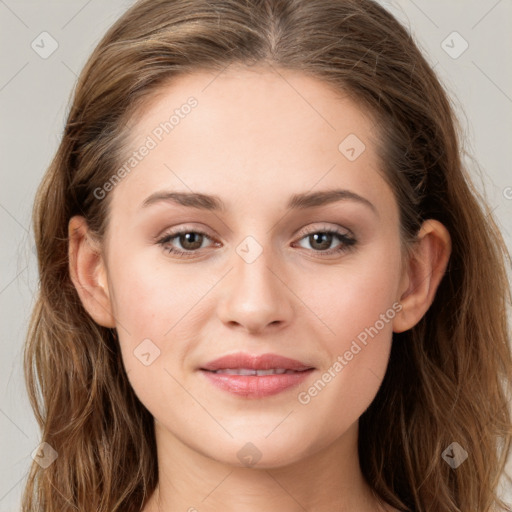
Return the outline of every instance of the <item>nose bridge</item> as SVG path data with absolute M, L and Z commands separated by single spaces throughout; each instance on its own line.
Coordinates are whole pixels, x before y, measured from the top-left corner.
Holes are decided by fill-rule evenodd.
M 240 324 L 252 331 L 260 330 L 271 324 L 288 322 L 291 311 L 290 296 L 288 296 L 286 287 L 277 276 L 279 267 L 267 237 L 261 242 L 254 236 L 248 234 L 235 248 L 232 260 L 233 271 L 228 277 L 228 289 L 219 313 L 223 322 Z

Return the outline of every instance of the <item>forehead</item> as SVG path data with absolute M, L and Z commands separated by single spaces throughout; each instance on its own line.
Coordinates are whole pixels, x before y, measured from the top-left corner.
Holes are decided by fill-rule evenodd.
M 113 203 L 121 199 L 130 204 L 140 203 L 149 194 L 163 188 L 178 190 L 210 193 L 223 197 L 228 205 L 237 202 L 241 206 L 258 197 L 260 205 L 317 187 L 323 189 L 335 186 L 355 189 L 359 193 L 377 197 L 386 185 L 381 176 L 375 150 L 378 134 L 372 119 L 350 98 L 321 81 L 296 71 L 262 67 L 246 68 L 233 66 L 220 73 L 205 71 L 181 75 L 158 90 L 130 119 L 126 163 L 131 153 L 150 146 L 129 170 L 129 175 L 116 186 Z
M 294 70 L 260 66 L 246 67 L 232 65 L 222 72 L 200 71 L 180 75 L 170 80 L 149 96 L 128 123 L 131 130 L 132 140 L 146 136 L 171 119 L 173 139 L 177 137 L 185 124 L 180 122 L 192 112 L 192 121 L 185 123 L 198 128 L 200 124 L 205 132 L 213 127 L 223 130 L 223 134 L 232 133 L 240 140 L 246 135 L 257 136 L 259 140 L 265 132 L 269 137 L 279 135 L 281 139 L 300 141 L 307 139 L 312 142 L 330 132 L 334 139 L 339 138 L 345 130 L 359 131 L 361 137 L 368 136 L 376 130 L 370 114 L 358 105 L 342 90 L 337 90 L 328 83 Z M 189 110 L 186 103 L 193 98 L 198 106 Z M 195 141 L 203 145 L 207 144 L 208 138 Z M 216 136 L 214 132 L 209 134 L 211 138 Z

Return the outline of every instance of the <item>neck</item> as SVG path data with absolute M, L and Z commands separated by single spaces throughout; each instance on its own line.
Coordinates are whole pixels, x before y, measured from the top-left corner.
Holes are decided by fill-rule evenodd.
M 159 423 L 155 421 L 155 429 L 158 451 L 159 483 L 144 512 L 172 512 L 176 511 L 199 512 L 232 512 L 236 511 L 253 512 L 264 510 L 282 510 L 288 512 L 331 512 L 335 510 L 341 512 L 370 512 L 393 510 L 380 505 L 361 473 L 357 449 L 358 423 L 354 424 L 343 436 L 330 446 L 299 460 L 283 465 L 268 468 L 234 466 L 213 459 L 182 443 Z

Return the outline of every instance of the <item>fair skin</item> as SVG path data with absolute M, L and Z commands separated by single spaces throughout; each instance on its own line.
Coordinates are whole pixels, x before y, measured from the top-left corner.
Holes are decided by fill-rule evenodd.
M 378 504 L 360 470 L 357 448 L 359 418 L 374 399 L 386 371 L 393 333 L 412 328 L 428 310 L 447 264 L 451 248 L 449 234 L 442 224 L 431 219 L 423 224 L 413 256 L 403 262 L 400 248 L 398 207 L 392 191 L 379 173 L 375 145 L 377 136 L 373 123 L 350 99 L 337 96 L 324 83 L 296 72 L 268 69 L 230 69 L 220 75 L 202 71 L 178 78 L 150 102 L 133 121 L 129 150 L 137 150 L 158 125 L 192 95 L 199 102 L 111 192 L 111 216 L 102 246 L 92 237 L 82 216 L 73 217 L 69 224 L 70 274 L 85 308 L 97 323 L 117 330 L 126 372 L 137 396 L 155 419 L 160 483 L 143 512 L 266 510 L 366 512 L 395 509 Z M 252 398 L 233 394 L 212 385 L 199 369 L 205 363 L 221 356 L 241 351 L 253 354 L 273 353 L 305 362 L 314 369 L 303 383 L 271 396 Z M 298 400 L 350 347 L 361 333 L 385 315 L 376 334 L 321 390 L 306 403 Z M 184 206 L 164 200 L 142 208 L 147 196 L 162 190 L 218 195 L 226 209 L 215 211 Z M 304 209 L 286 209 L 290 195 L 330 190 L 348 189 L 373 204 L 346 199 Z M 337 147 L 349 134 L 355 134 L 367 148 L 352 162 Z M 176 236 L 163 247 L 155 240 L 180 227 L 207 235 L 194 244 Z M 147 367 L 133 353 L 145 338 L 160 349 L 160 355 Z M 249 264 L 236 250 L 248 235 L 252 237 L 263 251 Z M 333 229 L 357 239 L 351 248 L 333 234 L 330 245 L 310 235 Z M 251 442 L 261 456 L 253 466 L 244 465 L 237 454 Z M 190 252 L 191 258 L 167 253 L 168 247 Z M 396 315 L 392 304 L 402 305 Z

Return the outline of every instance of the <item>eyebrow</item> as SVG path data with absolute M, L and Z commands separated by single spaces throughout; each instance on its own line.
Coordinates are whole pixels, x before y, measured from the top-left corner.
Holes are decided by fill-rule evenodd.
M 378 211 L 375 206 L 367 199 L 352 191 L 344 189 L 334 189 L 322 191 L 295 194 L 290 197 L 287 205 L 287 209 L 296 210 L 302 210 L 325 205 L 342 200 L 358 202 L 368 207 L 379 217 Z M 177 204 L 188 207 L 213 211 L 226 211 L 226 205 L 219 196 L 199 193 L 187 192 L 176 192 L 163 190 L 152 194 L 143 201 L 141 208 L 145 208 L 156 203 L 163 202 L 168 202 Z

